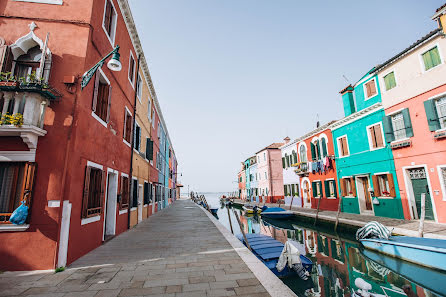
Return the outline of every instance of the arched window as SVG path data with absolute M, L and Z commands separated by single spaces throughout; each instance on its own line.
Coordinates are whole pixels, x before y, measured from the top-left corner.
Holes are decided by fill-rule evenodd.
M 300 155 L 300 161 L 303 162 L 307 162 L 307 153 L 305 145 L 301 145 L 299 153 Z
M 298 162 L 297 154 L 295 150 L 294 151 L 293 149 L 292 154 L 293 159 L 292 164 L 294 164 Z
M 322 156 L 325 157 L 329 154 L 328 153 L 326 139 L 323 137 L 321 140 L 321 146 Z

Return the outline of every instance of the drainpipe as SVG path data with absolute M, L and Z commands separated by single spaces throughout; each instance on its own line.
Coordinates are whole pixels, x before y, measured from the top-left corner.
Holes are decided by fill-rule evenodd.
M 133 117 L 132 131 L 131 146 L 130 166 L 129 181 L 130 179 L 132 186 L 133 184 L 132 174 L 133 172 L 133 152 L 135 137 L 136 119 L 136 115 L 137 93 L 137 88 L 136 86 L 135 88 L 134 100 Z M 137 86 L 138 82 L 138 78 L 140 65 L 140 61 L 141 55 L 138 55 L 136 71 L 136 85 Z M 131 211 L 131 204 L 129 199 L 128 207 L 128 229 L 130 229 Z M 129 190 L 131 190 L 131 187 L 129 187 Z M 130 193 L 129 192 L 129 197 L 130 198 Z M 133 190 L 132 193 L 133 195 Z
M 268 155 L 268 161 L 269 177 L 270 191 L 272 199 L 271 198 L 271 202 L 272 204 L 273 196 L 272 179 L 271 169 L 271 165 L 272 163 L 270 157 L 271 156 L 270 153 L 269 149 L 267 149 Z

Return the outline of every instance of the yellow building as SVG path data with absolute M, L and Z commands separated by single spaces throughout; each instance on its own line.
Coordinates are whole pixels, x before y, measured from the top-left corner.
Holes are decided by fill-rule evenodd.
M 132 227 L 153 213 L 152 194 L 153 188 L 150 182 L 149 176 L 153 157 L 153 142 L 151 142 L 151 131 L 152 125 L 151 120 L 151 113 L 153 101 L 151 97 L 147 80 L 151 78 L 147 72 L 148 77 L 144 75 L 143 67 L 139 72 L 137 80 L 137 87 L 136 111 L 133 148 L 132 173 L 132 181 L 131 186 L 132 196 L 130 218 L 130 226 Z

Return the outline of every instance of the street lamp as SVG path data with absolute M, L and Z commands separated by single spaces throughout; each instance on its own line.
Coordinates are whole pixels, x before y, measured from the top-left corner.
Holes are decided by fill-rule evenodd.
M 119 46 L 118 44 L 111 52 L 104 57 L 95 65 L 90 69 L 86 71 L 82 77 L 81 85 L 81 89 L 84 89 L 88 84 L 95 73 L 96 73 L 97 69 L 102 67 L 105 62 L 106 59 L 113 55 L 112 60 L 111 58 L 107 64 L 107 67 L 111 70 L 116 72 L 121 70 L 122 69 L 122 65 L 120 61 Z

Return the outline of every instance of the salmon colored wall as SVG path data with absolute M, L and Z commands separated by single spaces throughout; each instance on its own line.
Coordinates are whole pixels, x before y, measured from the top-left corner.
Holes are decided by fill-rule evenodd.
M 17 136 L 3 136 L 1 137 L 0 146 L 0 151 L 29 151 L 29 150 L 28 146 L 24 143 L 21 137 Z
M 405 108 L 409 109 L 413 130 L 414 136 L 410 138 L 412 143 L 410 147 L 406 147 L 392 150 L 396 169 L 405 218 L 411 219 L 408 198 L 408 191 L 404 177 L 405 173 L 403 167 L 408 166 L 427 165 L 427 171 L 431 188 L 431 197 L 436 210 L 438 222 L 442 223 L 446 223 L 446 190 L 441 188 L 438 169 L 437 165 L 446 165 L 446 139 L 434 140 L 433 133 L 429 131 L 426 115 L 423 102 L 436 95 L 446 93 L 446 84 L 391 107 L 385 110 L 386 114 Z

